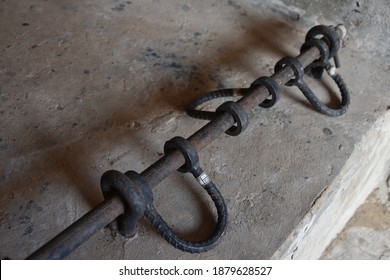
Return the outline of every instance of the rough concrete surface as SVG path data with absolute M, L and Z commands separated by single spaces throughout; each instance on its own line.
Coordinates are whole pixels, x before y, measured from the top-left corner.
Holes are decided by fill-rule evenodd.
M 390 170 L 390 151 L 389 147 L 390 139 L 390 114 L 388 113 L 377 119 L 372 127 L 355 146 L 353 151 L 344 165 L 332 182 L 321 191 L 313 202 L 310 209 L 291 233 L 290 235 L 272 256 L 273 259 L 316 259 L 320 258 L 326 248 L 342 229 L 351 218 L 357 209 L 376 188 L 387 180 Z M 382 192 L 387 201 L 388 196 L 388 192 Z
M 293 12 L 287 13 L 293 18 L 297 18 L 309 25 L 318 22 L 341 22 L 346 25 L 348 31 L 348 35 L 345 41 L 355 45 L 359 49 L 372 55 L 390 57 L 390 51 L 389 47 L 390 43 L 389 31 L 390 29 L 390 21 L 388 20 L 390 12 L 390 7 L 387 0 L 378 0 L 374 1 L 366 0 L 333 0 L 329 1 L 319 0 L 315 1 L 309 0 L 278 0 L 274 1 L 258 1 L 264 2 L 271 6 L 283 6 L 285 11 L 291 11 L 290 7 L 294 7 Z
M 390 260 L 390 201 L 388 198 L 390 187 L 389 183 L 371 194 L 365 203 L 358 209 L 353 217 L 348 223 L 345 228 L 332 243 L 323 254 L 322 259 L 356 259 L 379 260 Z M 383 197 L 387 197 L 387 201 L 382 201 Z M 382 189 L 387 193 L 384 196 Z
M 102 200 L 99 185 L 100 176 L 109 169 L 142 171 L 161 156 L 164 142 L 177 134 L 186 137 L 206 123 L 187 117 L 182 109 L 190 100 L 206 91 L 218 88 L 247 86 L 259 76 L 272 74 L 274 63 L 285 55 L 296 55 L 310 26 L 304 19 L 291 18 L 290 14 L 300 7 L 282 5 L 269 7 L 279 1 L 182 1 L 114 1 L 85 1 L 1 0 L 0 5 L 0 179 L 0 258 L 23 259 Z M 337 175 L 363 136 L 389 108 L 390 98 L 388 93 L 390 61 L 387 57 L 372 56 L 356 47 L 352 38 L 340 49 L 341 72 L 352 91 L 352 103 L 347 115 L 337 118 L 329 118 L 314 111 L 296 88 L 284 88 L 280 103 L 268 110 L 256 109 L 250 116 L 250 125 L 243 135 L 233 138 L 224 135 L 200 153 L 201 164 L 220 189 L 227 203 L 229 218 L 228 228 L 218 247 L 206 253 L 193 255 L 174 249 L 157 234 L 146 220 L 141 221 L 137 236 L 129 241 L 114 235 L 106 229 L 98 233 L 70 255 L 70 259 L 247 259 L 270 258 L 312 206 L 316 198 Z M 214 224 L 214 213 L 210 202 L 188 176 L 175 174 L 154 188 L 155 206 L 181 236 L 194 240 L 208 236 Z M 338 100 L 313 81 L 311 86 L 320 92 L 323 100 L 334 105 Z

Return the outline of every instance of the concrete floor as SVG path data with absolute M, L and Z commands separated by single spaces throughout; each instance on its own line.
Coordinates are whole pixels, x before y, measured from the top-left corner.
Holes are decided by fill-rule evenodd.
M 271 74 L 274 64 L 283 56 L 296 55 L 308 29 L 319 20 L 323 23 L 340 23 L 321 17 L 315 19 L 301 13 L 300 8 L 277 1 L 204 1 L 80 1 L 2 0 L 0 4 L 0 99 L 0 157 L 4 159 L 0 163 L 0 258 L 23 259 L 102 200 L 99 185 L 100 176 L 109 169 L 142 171 L 161 156 L 164 142 L 177 134 L 186 137 L 206 123 L 187 117 L 182 109 L 190 100 L 206 91 L 227 87 L 247 87 L 256 77 Z M 359 45 L 359 29 L 351 27 L 355 37 L 348 37 L 340 51 L 341 72 L 354 94 L 351 107 L 347 114 L 339 118 L 330 118 L 319 114 L 310 107 L 300 92 L 293 88 L 285 88 L 280 102 L 270 110 L 256 109 L 250 116 L 250 125 L 244 134 L 236 138 L 223 136 L 200 153 L 202 165 L 219 187 L 227 203 L 229 214 L 228 229 L 219 246 L 210 252 L 193 256 L 174 249 L 155 232 L 147 221 L 142 221 L 137 236 L 129 241 L 113 234 L 105 228 L 68 257 L 74 259 L 247 259 L 270 258 L 312 208 L 318 197 L 337 177 L 366 134 L 380 124 L 389 108 L 389 57 L 365 52 Z M 209 201 L 186 176 L 175 174 L 154 189 L 156 207 L 180 235 L 196 240 L 208 235 L 213 227 L 213 210 Z M 326 103 L 334 103 L 335 97 L 315 83 L 311 83 Z M 356 164 L 365 165 L 364 159 Z

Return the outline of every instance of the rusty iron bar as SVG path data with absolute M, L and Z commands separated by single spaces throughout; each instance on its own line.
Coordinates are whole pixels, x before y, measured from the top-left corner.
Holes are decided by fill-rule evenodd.
M 118 215 L 124 211 L 124 205 L 119 197 L 113 197 L 110 199 L 102 202 L 71 225 L 26 259 L 61 259 L 68 255 L 72 251 L 84 242 L 89 239 L 92 235 L 115 219 Z
M 95 207 L 32 254 L 26 259 L 61 259 L 65 257 L 96 233 L 114 220 L 126 210 L 123 202 L 118 196 L 114 196 L 109 199 L 105 200 Z M 223 113 L 210 121 L 188 138 L 191 144 L 199 151 L 210 144 L 232 126 L 235 122 L 230 113 Z M 185 163 L 184 158 L 180 152 L 176 151 L 162 157 L 142 172 L 141 174 L 152 188 L 155 186 Z M 237 103 L 247 112 L 252 111 L 270 95 L 268 91 L 263 85 L 254 91 L 238 100 Z M 296 57 L 305 68 L 320 56 L 319 50 L 312 46 L 308 50 Z M 283 85 L 294 77 L 294 72 L 290 67 L 286 67 L 270 76 L 280 85 Z M 338 26 L 335 28 L 340 38 L 344 36 L 345 31 Z

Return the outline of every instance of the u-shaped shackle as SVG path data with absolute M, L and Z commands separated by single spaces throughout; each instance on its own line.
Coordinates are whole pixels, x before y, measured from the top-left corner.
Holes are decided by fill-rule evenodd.
M 185 164 L 177 170 L 184 173 L 190 172 L 211 198 L 216 208 L 218 217 L 216 227 L 212 234 L 206 240 L 196 241 L 191 241 L 183 239 L 174 232 L 156 210 L 153 205 L 153 195 L 150 187 L 148 183 L 141 175 L 134 171 L 129 171 L 124 174 L 118 171 L 110 170 L 104 173 L 101 179 L 101 186 L 104 197 L 107 198 L 114 194 L 119 195 L 125 203 L 125 212 L 116 219 L 121 234 L 127 237 L 131 237 L 135 235 L 138 221 L 144 215 L 164 239 L 170 244 L 176 248 L 186 252 L 195 253 L 199 253 L 207 251 L 215 247 L 226 229 L 227 221 L 227 209 L 223 198 L 220 192 L 204 171 L 199 167 L 199 158 L 196 150 L 189 141 L 181 137 L 175 137 L 165 143 L 164 152 L 167 154 L 175 150 L 180 151 L 185 159 Z

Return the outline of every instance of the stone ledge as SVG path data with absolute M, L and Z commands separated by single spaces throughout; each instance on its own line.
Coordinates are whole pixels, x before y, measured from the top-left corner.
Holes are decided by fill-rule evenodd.
M 363 203 L 373 190 L 386 181 L 389 176 L 390 158 L 390 111 L 376 121 L 372 128 L 363 138 L 361 142 L 356 144 L 353 152 L 339 174 L 331 184 L 316 199 L 311 208 L 296 228 L 271 258 L 275 259 L 319 259 L 327 247 L 330 243 L 344 227 L 353 215 L 358 207 Z

